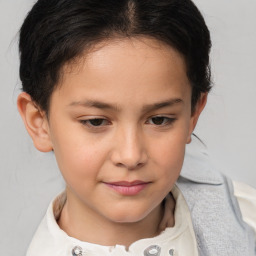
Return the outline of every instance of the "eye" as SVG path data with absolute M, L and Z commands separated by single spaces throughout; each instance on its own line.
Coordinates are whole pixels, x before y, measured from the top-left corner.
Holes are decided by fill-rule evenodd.
M 163 126 L 172 124 L 176 119 L 174 118 L 163 116 L 153 116 L 155 117 L 151 117 L 147 122 L 147 123 L 158 126 Z
M 80 122 L 84 125 L 85 125 L 89 127 L 101 127 L 107 125 L 111 124 L 110 123 L 107 119 L 99 118 L 92 118 L 94 119 L 80 120 Z

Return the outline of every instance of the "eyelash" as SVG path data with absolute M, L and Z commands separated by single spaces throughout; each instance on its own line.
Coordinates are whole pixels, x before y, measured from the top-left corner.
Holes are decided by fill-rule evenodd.
M 146 122 L 146 124 L 150 124 L 159 127 L 164 127 L 169 126 L 174 123 L 177 119 L 172 117 L 162 116 L 158 115 L 160 116 L 154 116 L 149 118 Z M 104 118 L 93 118 L 85 120 L 80 120 L 80 123 L 83 125 L 93 129 L 99 129 L 111 124 L 111 122 Z M 153 119 L 163 119 L 163 124 L 156 124 L 153 122 Z M 92 123 L 96 121 L 96 125 Z
M 110 123 L 107 119 L 103 118 L 92 118 L 90 119 L 84 120 L 80 120 L 80 123 L 91 128 L 99 128 L 103 126 L 102 123 L 106 122 L 107 124 L 104 125 L 109 125 Z M 102 122 L 98 125 L 93 125 L 92 122 L 98 122 L 98 121 Z
M 150 124 L 157 126 L 162 127 L 168 126 L 172 124 L 176 121 L 176 118 L 164 116 L 158 115 L 160 116 L 154 116 L 148 119 L 151 120 L 159 118 L 157 119 L 163 119 L 166 121 L 162 124 L 158 124 L 158 125 L 154 123 L 151 123 L 148 121 L 145 123 Z

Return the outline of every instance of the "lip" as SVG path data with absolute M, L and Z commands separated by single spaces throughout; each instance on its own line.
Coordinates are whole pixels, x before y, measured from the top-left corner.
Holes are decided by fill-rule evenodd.
M 106 182 L 103 183 L 116 192 L 122 195 L 129 196 L 134 196 L 138 194 L 147 187 L 150 183 L 150 182 L 141 181 L 139 180 L 138 180 L 130 182 L 128 181 Z

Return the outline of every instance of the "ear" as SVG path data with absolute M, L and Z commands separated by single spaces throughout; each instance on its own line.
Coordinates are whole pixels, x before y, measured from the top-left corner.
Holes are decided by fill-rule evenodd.
M 30 95 L 24 92 L 18 96 L 17 102 L 17 106 L 26 128 L 33 141 L 34 145 L 39 151 L 44 152 L 48 152 L 52 150 L 52 145 L 49 133 L 49 126 L 47 118 L 45 114 L 45 112 L 41 111 L 39 107 L 32 100 Z
M 201 93 L 200 99 L 198 101 L 195 107 L 195 109 L 191 116 L 189 130 L 189 134 L 187 139 L 187 143 L 188 145 L 191 141 L 191 135 L 195 128 L 200 115 L 204 108 L 207 102 L 208 93 Z

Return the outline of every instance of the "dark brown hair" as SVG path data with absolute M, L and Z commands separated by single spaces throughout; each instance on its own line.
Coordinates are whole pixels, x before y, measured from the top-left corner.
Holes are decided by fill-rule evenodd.
M 202 92 L 208 92 L 211 87 L 209 61 L 209 55 L 211 44 L 209 31 L 201 14 L 192 1 L 188 0 L 38 0 L 28 14 L 21 28 L 19 45 L 20 55 L 20 76 L 23 90 L 30 94 L 35 103 L 43 110 L 48 112 L 51 94 L 58 84 L 62 67 L 71 60 L 82 55 L 85 49 L 107 39 L 118 37 L 128 37 L 145 36 L 157 39 L 171 46 L 181 53 L 185 60 L 187 69 L 187 75 L 192 87 L 192 110 L 198 100 Z

